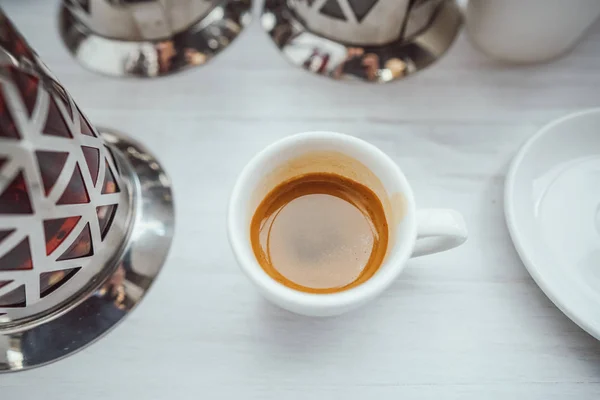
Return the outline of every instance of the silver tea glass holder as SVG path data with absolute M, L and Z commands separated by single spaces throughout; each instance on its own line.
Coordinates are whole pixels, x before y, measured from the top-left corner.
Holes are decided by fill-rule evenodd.
M 191 67 L 203 65 L 229 46 L 251 20 L 252 0 L 62 0 L 59 22 L 61 38 L 72 55 L 85 67 L 95 72 L 116 77 L 132 76 L 145 78 L 158 77 L 175 73 Z
M 114 130 L 93 127 L 68 93 L 28 45 L 4 14 L 0 10 L 0 372 L 24 370 L 53 362 L 82 349 L 101 337 L 126 317 L 141 301 L 157 277 L 165 261 L 173 237 L 174 213 L 170 180 L 159 162 L 144 145 Z
M 293 64 L 313 73 L 335 79 L 356 80 L 378 83 L 385 83 L 406 77 L 435 63 L 451 46 L 462 25 L 462 17 L 458 5 L 452 0 L 266 0 L 261 17 L 261 24 L 286 59 Z

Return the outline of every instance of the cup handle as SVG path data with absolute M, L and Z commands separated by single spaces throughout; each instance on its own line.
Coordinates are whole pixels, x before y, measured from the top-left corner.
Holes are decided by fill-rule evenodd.
M 416 257 L 445 251 L 456 247 L 464 243 L 467 239 L 468 234 L 466 224 L 463 217 L 459 212 L 449 209 L 423 209 L 417 211 L 416 215 L 417 227 L 417 238 L 413 252 L 411 257 Z

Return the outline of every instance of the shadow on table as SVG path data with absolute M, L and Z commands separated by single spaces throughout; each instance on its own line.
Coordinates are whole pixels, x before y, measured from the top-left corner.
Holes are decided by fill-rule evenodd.
M 369 330 L 376 326 L 381 317 L 380 310 L 376 307 L 361 307 L 348 313 L 339 316 L 318 318 L 298 315 L 282 309 L 261 298 L 257 305 L 257 320 L 260 321 L 259 330 L 260 339 L 258 346 L 268 347 L 267 353 L 275 353 L 291 355 L 298 362 L 315 362 L 345 349 L 350 349 L 366 345 L 371 338 L 368 334 L 361 335 L 349 334 L 359 329 Z
M 319 346 L 327 346 L 332 344 L 339 340 L 340 336 L 345 330 L 350 329 L 353 323 L 344 315 L 338 317 L 322 318 L 307 317 L 295 314 L 280 308 L 261 298 L 258 308 L 259 319 L 263 325 L 262 334 L 269 338 L 268 342 L 270 346 L 275 346 L 300 355 L 310 353 L 317 342 Z

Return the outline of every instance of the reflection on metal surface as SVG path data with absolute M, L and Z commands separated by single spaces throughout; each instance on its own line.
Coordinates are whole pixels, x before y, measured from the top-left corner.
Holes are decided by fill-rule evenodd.
M 89 345 L 119 323 L 142 299 L 159 273 L 169 249 L 174 229 L 173 202 L 169 180 L 159 163 L 143 146 L 111 131 L 98 129 L 114 155 L 124 180 L 131 187 L 131 199 L 134 205 L 134 221 L 125 250 L 114 259 L 113 266 L 107 266 L 105 275 L 92 282 L 89 289 L 68 304 L 58 308 L 44 318 L 10 328 L 0 328 L 0 371 L 14 371 L 38 366 L 60 359 Z
M 63 0 L 60 15 L 60 34 L 68 49 L 81 64 L 95 72 L 115 76 L 157 77 L 180 71 L 187 68 L 204 64 L 224 49 L 236 38 L 251 19 L 251 0 L 227 0 L 218 2 L 203 0 L 171 0 L 166 3 L 170 6 L 165 8 L 158 0 L 139 1 L 123 0 L 98 0 L 91 3 L 89 9 L 83 6 L 79 0 Z M 120 24 L 115 24 L 115 18 L 119 20 Z M 195 17 L 190 23 L 190 15 Z
M 452 44 L 459 30 L 462 20 L 459 7 L 451 0 L 275 0 L 266 0 L 261 20 L 262 25 L 285 56 L 291 63 L 314 73 L 337 79 L 353 79 L 371 82 L 383 83 L 399 79 L 425 68 L 440 58 Z
M 169 180 L 154 157 L 141 145 L 113 132 L 97 132 L 65 89 L 57 81 L 0 10 L 0 372 L 30 368 L 56 360 L 84 347 L 102 335 L 122 319 L 142 298 L 163 265 L 173 234 L 173 205 Z

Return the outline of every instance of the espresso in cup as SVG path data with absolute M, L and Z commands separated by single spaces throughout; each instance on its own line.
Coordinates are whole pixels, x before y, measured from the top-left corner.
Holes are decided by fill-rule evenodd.
M 373 191 L 363 184 L 338 174 L 323 172 L 314 172 L 296 176 L 281 183 L 269 192 L 257 208 L 251 221 L 250 236 L 254 253 L 263 270 L 275 280 L 290 288 L 309 293 L 334 293 L 352 288 L 369 279 L 381 265 L 387 250 L 389 232 L 385 212 L 381 201 Z

